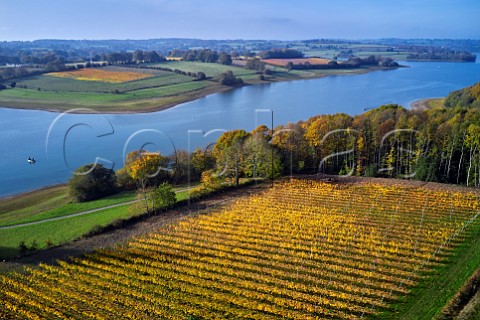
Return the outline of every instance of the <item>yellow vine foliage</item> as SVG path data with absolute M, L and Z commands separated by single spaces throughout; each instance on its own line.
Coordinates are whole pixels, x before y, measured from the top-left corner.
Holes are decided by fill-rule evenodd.
M 469 225 L 476 222 L 480 202 L 475 194 L 372 184 L 337 185 L 308 180 L 294 180 L 206 214 L 190 216 L 162 229 L 131 241 L 125 246 L 109 250 L 104 250 L 54 266 L 44 265 L 26 275 L 17 274 L 0 277 L 0 318 L 17 319 L 70 318 L 121 319 L 184 319 L 190 316 L 206 319 L 230 318 L 269 319 L 362 319 L 388 309 L 390 303 L 407 295 L 432 268 L 442 264 L 469 232 Z

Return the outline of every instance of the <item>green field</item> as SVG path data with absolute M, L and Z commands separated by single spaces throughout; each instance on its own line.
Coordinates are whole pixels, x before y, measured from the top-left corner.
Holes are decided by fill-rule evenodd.
M 63 111 L 75 108 L 90 108 L 98 111 L 105 112 L 148 111 L 161 109 L 197 98 L 213 92 L 225 90 L 225 88 L 212 81 L 197 81 L 192 77 L 173 72 L 150 69 L 130 67 L 105 67 L 94 69 L 108 71 L 146 73 L 153 75 L 152 77 L 119 83 L 112 83 L 100 81 L 88 81 L 56 76 L 47 74 L 20 79 L 16 81 L 16 88 L 0 91 L 0 106 L 6 107 L 47 109 Z M 211 70 L 215 69 L 214 65 Z
M 82 236 L 96 228 L 108 225 L 119 219 L 125 219 L 143 213 L 138 209 L 132 209 L 130 205 L 124 205 L 79 216 L 44 222 L 38 224 L 7 229 L 0 229 L 0 257 L 5 258 L 14 256 L 19 254 L 19 245 L 22 240 L 28 247 L 35 243 L 38 249 L 42 249 L 50 245 L 57 245 L 67 243 Z M 125 192 L 99 200 L 81 203 L 71 203 L 67 187 L 62 186 L 38 191 L 10 199 L 0 200 L 0 226 L 7 226 L 65 216 L 134 200 L 135 192 Z M 188 198 L 188 191 L 179 191 L 177 195 L 177 202 Z M 184 187 L 176 187 L 176 190 L 180 190 Z
M 141 89 L 167 86 L 175 84 L 190 82 L 194 80 L 192 77 L 187 76 L 170 72 L 160 71 L 156 71 L 154 77 L 133 81 L 122 83 L 110 83 L 95 81 L 82 81 L 69 78 L 65 78 L 49 75 L 43 75 L 27 78 L 17 82 L 17 87 L 25 87 L 29 89 L 44 91 L 65 92 L 80 92 L 103 93 L 110 93 L 117 89 L 121 93 Z
M 0 227 L 39 221 L 63 216 L 95 209 L 126 202 L 134 200 L 135 196 L 135 191 L 125 192 L 102 199 L 88 202 L 76 203 L 78 202 L 69 202 L 65 204 L 52 206 L 53 200 L 60 199 L 69 199 L 68 190 L 66 189 L 61 194 L 51 199 L 47 198 L 45 201 L 39 202 L 39 205 L 25 206 L 16 210 L 4 211 L 0 211 Z M 41 208 L 48 208 L 46 210 Z
M 30 89 L 25 89 L 17 88 L 0 91 L 0 105 L 10 107 L 21 107 L 63 110 L 67 110 L 73 108 L 91 108 L 95 110 L 107 112 L 124 111 L 142 111 L 148 109 L 160 108 L 165 106 L 190 100 L 196 96 L 201 89 L 213 89 L 219 86 L 213 82 L 205 81 L 199 82 L 189 82 L 154 88 L 137 90 L 119 94 L 109 93 L 50 91 L 41 91 Z
M 22 240 L 27 246 L 31 246 L 36 242 L 38 250 L 48 247 L 47 242 L 52 245 L 57 245 L 67 243 L 87 233 L 96 227 L 106 226 L 116 220 L 127 218 L 135 214 L 129 211 L 129 206 L 120 207 L 71 218 L 47 222 L 34 225 L 21 227 L 10 229 L 0 230 L 0 256 L 3 258 L 11 257 L 19 254 L 19 245 Z
M 200 72 L 204 72 L 207 77 L 215 77 L 220 74 L 229 70 L 233 72 L 235 76 L 242 76 L 255 74 L 255 71 L 231 65 L 229 66 L 216 63 L 190 62 L 188 61 L 172 61 L 159 64 L 153 64 L 152 66 L 164 67 L 174 69 L 178 69 L 182 71 L 195 73 Z
M 353 55 L 364 58 L 371 55 L 389 57 L 395 60 L 405 60 L 409 52 L 401 51 L 386 51 L 390 46 L 373 44 L 359 44 L 339 43 L 325 44 L 309 47 L 302 43 L 301 42 L 291 48 L 302 51 L 307 57 L 322 57 L 331 59 L 336 56 L 340 55 L 343 52 L 351 50 Z

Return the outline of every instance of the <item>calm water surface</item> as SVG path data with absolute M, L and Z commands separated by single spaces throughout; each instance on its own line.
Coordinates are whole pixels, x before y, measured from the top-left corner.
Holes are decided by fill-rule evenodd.
M 58 113 L 0 108 L 0 197 L 19 193 L 50 185 L 67 182 L 76 167 L 96 160 L 115 169 L 122 167 L 123 152 L 144 147 L 150 150 L 160 150 L 162 154 L 170 154 L 176 149 L 193 150 L 197 147 L 203 147 L 212 142 L 225 130 L 240 128 L 251 130 L 261 123 L 270 124 L 270 115 L 257 109 L 270 109 L 274 111 L 275 125 L 301 120 L 317 114 L 343 112 L 353 115 L 363 112 L 364 108 L 371 108 L 388 103 L 396 103 L 407 107 L 415 100 L 427 97 L 443 97 L 450 92 L 480 81 L 480 63 L 401 63 L 410 67 L 389 71 L 379 71 L 353 76 L 335 76 L 319 79 L 286 82 L 244 87 L 224 93 L 215 94 L 159 112 L 144 114 L 114 115 L 89 115 L 69 114 L 61 117 Z M 29 165 L 26 160 L 30 156 L 37 160 L 36 165 Z

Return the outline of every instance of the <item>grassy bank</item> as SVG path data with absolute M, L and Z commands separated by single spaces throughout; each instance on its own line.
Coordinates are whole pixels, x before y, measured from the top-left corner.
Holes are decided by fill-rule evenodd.
M 39 201 L 40 206 L 33 205 L 31 206 L 25 206 L 21 205 L 21 208 L 0 213 L 0 227 L 33 222 L 54 218 L 105 207 L 122 203 L 134 200 L 135 196 L 135 191 L 128 191 L 106 198 L 88 202 L 77 203 L 69 201 L 66 203 L 52 201 L 52 198 L 46 198 L 43 200 Z M 53 199 L 59 198 L 69 200 L 68 191 L 66 187 L 63 193 Z
M 30 225 L 6 229 L 0 229 L 0 258 L 7 258 L 20 254 L 19 245 L 22 241 L 29 247 L 34 247 L 41 249 L 54 245 L 64 244 L 82 236 L 96 228 L 103 227 L 119 219 L 126 219 L 143 213 L 139 208 L 134 209 L 129 204 L 112 208 L 90 213 L 84 215 Z M 106 198 L 83 203 L 72 203 L 68 195 L 68 189 L 65 185 L 33 192 L 8 199 L 0 200 L 0 226 L 7 226 L 40 221 L 47 219 L 62 217 L 77 213 L 119 204 L 134 200 L 135 192 L 125 192 Z M 177 202 L 188 198 L 188 191 L 178 191 L 177 196 Z M 184 189 L 184 186 L 178 186 L 176 190 Z
M 480 265 L 480 236 L 480 221 L 477 220 L 470 226 L 465 238 L 455 250 L 453 255 L 449 257 L 445 264 L 441 267 L 436 269 L 432 272 L 417 286 L 412 291 L 408 298 L 393 305 L 391 311 L 385 313 L 377 317 L 379 319 L 403 319 L 407 320 L 412 319 L 433 319 L 439 315 L 442 309 L 452 298 L 465 282 L 475 271 Z

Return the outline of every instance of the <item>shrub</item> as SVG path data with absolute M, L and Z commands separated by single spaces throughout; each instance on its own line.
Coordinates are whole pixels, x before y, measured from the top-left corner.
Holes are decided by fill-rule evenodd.
M 212 191 L 202 186 L 189 190 L 188 194 L 190 199 L 193 200 L 197 200 L 201 199 L 211 193 Z
M 211 190 L 215 190 L 220 188 L 221 186 L 221 180 L 216 174 L 215 176 L 214 170 L 209 170 L 202 172 L 200 180 L 204 188 Z
M 116 178 L 115 173 L 112 169 L 108 169 L 99 164 L 90 164 L 81 167 L 76 170 L 73 176 L 68 183 L 70 190 L 70 194 L 74 199 L 76 201 L 81 202 L 95 200 L 118 192 L 116 185 Z
M 163 183 L 159 186 L 148 191 L 147 194 L 147 199 L 152 202 L 152 209 L 154 210 L 171 207 L 176 203 L 176 195 L 172 187 L 169 183 Z

